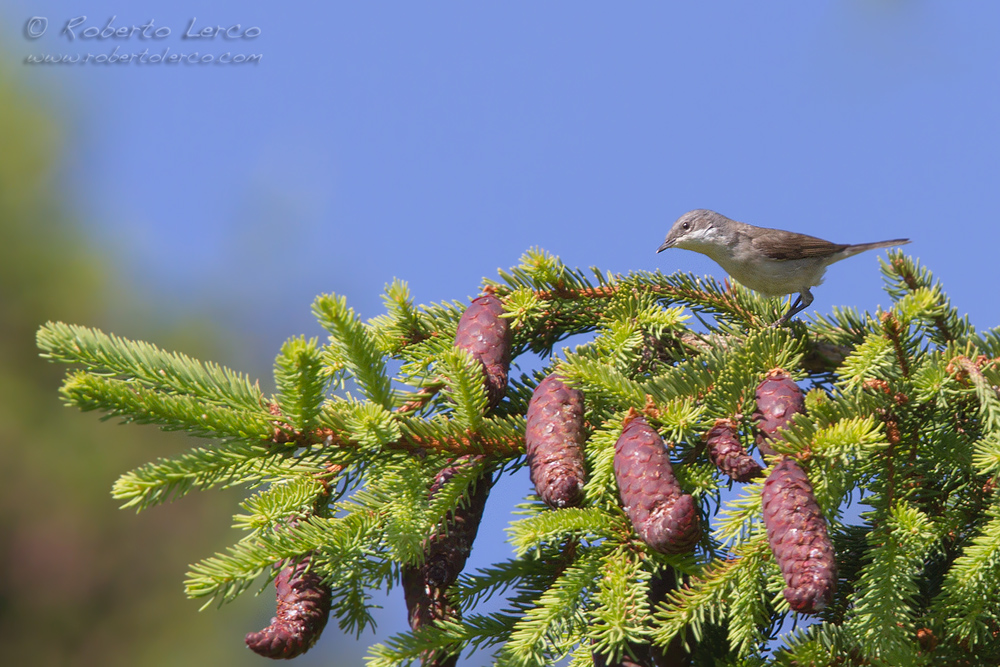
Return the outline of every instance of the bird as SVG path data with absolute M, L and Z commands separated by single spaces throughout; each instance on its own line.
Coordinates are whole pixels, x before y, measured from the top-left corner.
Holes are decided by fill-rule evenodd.
M 712 210 L 696 209 L 683 214 L 672 226 L 656 253 L 672 248 L 680 248 L 701 253 L 711 258 L 739 283 L 767 297 L 783 296 L 798 293 L 798 297 L 775 325 L 782 325 L 810 305 L 814 298 L 809 288 L 821 285 L 827 267 L 836 262 L 868 250 L 908 244 L 910 239 L 896 239 L 871 243 L 841 244 L 794 232 L 756 226 L 733 220 Z

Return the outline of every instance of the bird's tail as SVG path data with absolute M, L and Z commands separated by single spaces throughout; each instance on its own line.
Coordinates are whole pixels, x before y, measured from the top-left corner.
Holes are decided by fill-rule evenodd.
M 895 239 L 878 242 L 849 245 L 844 252 L 848 257 L 868 250 L 870 250 L 902 245 L 909 243 L 911 239 Z

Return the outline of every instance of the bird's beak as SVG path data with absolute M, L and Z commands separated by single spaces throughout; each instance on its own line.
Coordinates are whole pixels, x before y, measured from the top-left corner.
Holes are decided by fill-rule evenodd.
M 670 248 L 673 247 L 673 241 L 668 239 L 664 241 L 664 243 L 658 248 L 656 252 L 658 253 Z

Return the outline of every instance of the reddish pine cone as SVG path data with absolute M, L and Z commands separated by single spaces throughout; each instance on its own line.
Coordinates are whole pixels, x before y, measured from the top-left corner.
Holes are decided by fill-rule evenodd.
M 762 495 L 763 513 L 769 544 L 786 582 L 785 597 L 793 610 L 806 614 L 817 613 L 831 602 L 836 586 L 837 574 L 833 547 L 828 535 L 826 523 L 816 502 L 811 485 L 805 473 L 795 460 L 786 458 L 775 464 L 766 481 Z
M 277 611 L 269 626 L 261 631 L 247 634 L 245 640 L 248 647 L 261 656 L 276 659 L 288 659 L 296 657 L 308 651 L 318 639 L 327 622 L 331 607 L 331 590 L 314 571 L 306 571 L 312 558 L 307 556 L 296 564 L 284 567 L 275 579 L 277 602 Z
M 805 413 L 804 393 L 783 369 L 773 369 L 758 386 L 755 393 L 757 408 L 753 414 L 753 418 L 759 430 L 755 442 L 763 454 L 772 455 L 777 452 L 767 443 L 776 438 L 776 431 L 788 425 L 794 413 Z
M 762 468 L 747 452 L 739 442 L 735 423 L 729 419 L 718 419 L 710 430 L 705 434 L 706 446 L 711 459 L 718 469 L 735 481 L 745 483 L 759 476 L 762 472 Z
M 560 508 L 575 506 L 582 501 L 585 476 L 583 446 L 585 438 L 583 427 L 584 406 L 583 393 L 564 384 L 558 375 L 549 375 L 536 387 L 528 407 L 525 440 L 531 479 L 539 496 L 551 507 Z
M 425 548 L 425 559 L 423 570 L 429 585 L 445 589 L 449 587 L 456 581 L 464 566 L 473 546 L 492 483 L 492 474 L 488 471 L 476 481 L 464 504 L 460 504 L 448 518 L 445 526 L 436 531 L 427 541 Z M 457 458 L 454 465 L 442 469 L 436 477 L 430 491 L 431 497 L 438 492 L 462 467 L 481 457 L 470 457 Z
M 491 485 L 491 474 L 487 473 L 478 479 L 465 504 L 459 506 L 448 518 L 445 526 L 440 527 L 424 542 L 425 558 L 423 565 L 416 567 L 410 566 L 403 568 L 402 579 L 411 628 L 415 630 L 438 619 L 450 618 L 458 612 L 449 603 L 445 595 L 446 590 L 455 582 L 465 565 L 477 533 Z M 438 473 L 430 489 L 430 497 L 434 496 L 462 467 L 478 457 L 462 457 Z
M 644 542 L 657 551 L 668 554 L 686 553 L 692 550 L 700 537 L 699 515 L 692 496 L 683 493 L 675 477 L 662 438 L 642 417 L 628 421 L 616 443 L 614 462 L 615 474 L 622 502 L 634 528 Z
M 508 371 L 511 359 L 511 333 L 507 321 L 499 316 L 504 312 L 500 300 L 491 295 L 485 295 L 472 301 L 461 317 L 456 331 L 455 346 L 468 350 L 484 367 L 486 388 L 490 408 L 496 407 L 502 399 L 506 391 Z
M 461 611 L 450 604 L 444 590 L 427 586 L 420 567 L 404 567 L 402 571 L 402 583 L 411 629 L 415 631 L 424 626 L 433 624 L 436 619 L 458 619 Z M 421 654 L 421 667 L 456 667 L 458 655 L 445 655 L 439 652 L 428 651 Z
M 412 631 L 433 624 L 435 620 L 455 617 L 458 612 L 448 600 L 444 589 L 428 586 L 421 567 L 405 566 L 402 570 L 402 585 L 408 613 L 408 620 Z

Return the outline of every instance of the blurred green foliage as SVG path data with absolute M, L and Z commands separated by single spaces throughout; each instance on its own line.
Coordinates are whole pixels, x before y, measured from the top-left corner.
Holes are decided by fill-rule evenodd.
M 269 594 L 227 608 L 226 612 L 196 612 L 199 604 L 185 599 L 180 583 L 187 565 L 228 543 L 229 509 L 237 502 L 232 494 L 202 494 L 148 512 L 141 518 L 118 510 L 109 490 L 120 473 L 154 457 L 174 455 L 191 444 L 183 435 L 161 433 L 152 427 L 124 429 L 63 408 L 56 396 L 62 370 L 40 359 L 34 344 L 35 329 L 50 318 L 84 322 L 147 336 L 169 346 L 182 346 L 198 356 L 210 356 L 219 337 L 199 322 L 172 322 L 158 329 L 155 314 L 125 287 L 102 252 L 86 239 L 60 174 L 65 162 L 65 136 L 48 100 L 29 90 L 7 58 L 0 59 L 0 642 L 3 665 L 90 665 L 261 664 L 243 645 L 243 634 L 266 622 L 275 603 Z

